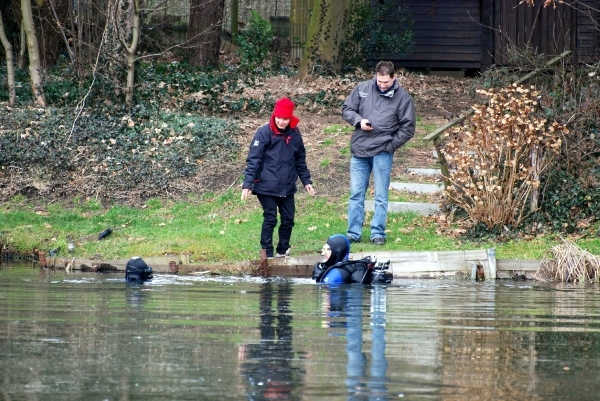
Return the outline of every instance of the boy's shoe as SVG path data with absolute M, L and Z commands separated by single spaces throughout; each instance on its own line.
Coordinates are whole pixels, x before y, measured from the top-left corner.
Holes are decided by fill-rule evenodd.
M 360 242 L 360 238 L 356 239 L 358 238 L 350 237 L 349 235 L 348 239 L 350 243 L 358 243 Z
M 289 257 L 291 253 L 291 248 L 288 248 L 286 252 L 284 254 L 276 253 L 276 258 L 280 258 Z
M 380 237 L 376 237 L 372 239 L 373 244 L 378 245 L 384 245 L 386 241 L 385 240 L 384 238 Z

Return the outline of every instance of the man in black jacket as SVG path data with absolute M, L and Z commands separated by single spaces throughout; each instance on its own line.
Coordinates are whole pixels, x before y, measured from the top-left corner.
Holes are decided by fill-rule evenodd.
M 263 209 L 263 220 L 260 243 L 262 248 L 266 250 L 267 258 L 272 258 L 274 252 L 272 236 L 277 222 L 277 209 L 282 220 L 279 229 L 279 240 L 276 250 L 276 257 L 284 257 L 289 255 L 291 233 L 294 225 L 295 207 L 294 195 L 297 191 L 296 182 L 298 177 L 310 195 L 315 193 L 306 162 L 306 152 L 300 132 L 297 126 L 300 119 L 293 115 L 294 104 L 289 98 L 284 98 L 277 101 L 269 123 L 259 128 L 252 140 L 246 162 L 245 176 L 242 186 L 242 200 L 246 200 L 251 193 L 256 195 Z
M 370 240 L 377 245 L 384 245 L 386 237 L 385 231 L 388 206 L 388 191 L 394 152 L 413 137 L 415 129 L 415 111 L 411 96 L 397 82 L 394 65 L 389 61 L 382 61 L 377 64 L 375 77 L 371 80 L 361 82 L 356 86 L 342 106 L 342 117 L 356 129 L 351 137 L 350 194 L 348 209 L 348 227 L 347 236 L 351 242 L 358 242 L 361 238 L 364 219 L 364 207 L 365 195 L 372 170 L 373 174 L 375 193 L 375 208 L 371 226 Z

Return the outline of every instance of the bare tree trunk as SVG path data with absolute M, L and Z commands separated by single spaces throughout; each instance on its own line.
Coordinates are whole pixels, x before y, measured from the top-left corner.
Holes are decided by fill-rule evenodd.
M 41 13 L 41 7 L 36 7 L 35 10 L 39 13 L 37 18 L 39 25 L 39 40 L 36 34 L 37 46 L 40 63 L 40 71 L 44 70 L 50 65 L 47 58 L 49 46 L 47 40 L 45 33 L 44 24 Z M 31 0 L 27 1 L 31 6 Z M 34 29 L 35 34 L 35 25 L 33 25 Z M 27 26 L 26 29 L 27 32 Z
M 113 16 L 113 21 L 114 25 L 117 30 L 118 39 L 126 50 L 127 79 L 126 94 L 125 100 L 128 107 L 131 108 L 133 104 L 133 100 L 135 85 L 135 76 L 136 54 L 141 32 L 141 19 L 140 15 L 141 11 L 141 0 L 136 0 L 130 5 L 134 6 L 129 11 L 132 19 L 131 24 L 131 29 L 127 29 L 131 34 L 131 41 L 129 45 L 125 42 L 125 36 L 129 36 L 127 32 L 123 33 L 119 28 L 120 21 L 119 20 L 121 5 L 121 0 L 116 0 Z
M 9 90 L 9 105 L 14 106 L 16 98 L 15 84 L 14 69 L 13 59 L 12 46 L 6 36 L 1 12 L 0 13 L 0 40 L 4 47 L 6 55 L 7 73 L 7 82 Z
M 38 41 L 36 37 L 31 4 L 30 0 L 21 0 L 21 8 L 23 19 L 23 23 L 26 34 L 28 51 L 30 76 L 35 106 L 46 107 L 45 98 L 40 71 L 40 61 Z
M 53 15 L 55 19 L 56 24 L 59 30 L 70 58 L 72 66 L 73 66 L 74 68 L 75 64 L 74 54 L 72 50 L 66 35 L 65 30 L 62 24 L 56 11 L 55 5 L 54 4 L 54 0 L 49 0 L 49 1 Z
M 140 0 L 135 0 L 134 5 L 133 23 L 131 44 L 127 49 L 127 80 L 126 103 L 129 108 L 131 108 L 133 103 L 133 97 L 135 86 L 135 66 L 136 60 L 135 56 L 137 51 L 141 30 L 140 5 Z
M 82 66 L 78 43 L 75 38 L 76 33 L 75 18 L 73 6 L 73 2 L 69 2 L 69 7 L 68 12 L 71 37 L 70 39 L 72 47 L 73 54 L 73 58 L 75 61 L 75 68 L 76 72 L 79 77 L 83 76 Z
M 78 14 L 77 37 L 77 51 L 79 55 L 79 64 L 82 65 L 91 63 L 91 58 L 87 60 L 84 59 L 83 48 L 83 31 L 85 26 L 89 23 L 87 16 L 87 14 L 85 20 L 83 16 L 84 12 L 82 10 L 82 0 L 77 0 Z M 90 53 L 89 48 L 86 52 Z
M 24 65 L 25 52 L 26 44 L 26 35 L 24 25 L 21 20 L 20 29 L 20 45 L 18 57 L 17 62 L 17 68 L 22 69 Z
M 190 19 L 188 31 L 188 40 L 191 46 L 190 63 L 193 66 L 209 66 L 218 64 L 220 45 L 220 37 L 222 25 L 224 5 L 224 0 L 191 0 L 190 5 Z
M 297 76 L 302 79 L 311 74 L 315 65 L 320 65 L 326 69 L 332 69 L 336 72 L 339 68 L 339 45 L 346 35 L 346 17 L 352 6 L 354 0 L 315 0 L 309 24 L 306 43 Z
M 238 21 L 239 13 L 239 0 L 232 0 L 231 3 L 231 28 L 232 42 L 234 45 L 238 45 L 238 29 L 239 19 Z
M 534 185 L 531 193 L 530 206 L 530 212 L 533 213 L 538 209 L 539 205 L 539 201 L 540 191 L 539 189 L 540 171 L 541 160 L 542 158 L 540 146 L 536 145 L 532 147 L 530 157 L 531 155 L 531 163 L 533 174 L 533 179 Z

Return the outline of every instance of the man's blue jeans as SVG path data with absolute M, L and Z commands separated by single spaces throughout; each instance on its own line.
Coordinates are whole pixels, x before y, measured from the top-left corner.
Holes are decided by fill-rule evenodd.
M 373 172 L 374 185 L 375 189 L 375 208 L 373 218 L 371 222 L 371 230 L 370 239 L 372 240 L 377 237 L 386 238 L 385 230 L 388 206 L 388 190 L 390 182 L 391 169 L 393 161 L 393 154 L 386 152 L 381 152 L 374 156 L 365 158 L 352 156 L 350 167 L 350 195 L 348 207 L 348 237 L 357 240 L 361 238 L 364 219 L 364 207 L 365 195 L 368 188 L 371 172 Z

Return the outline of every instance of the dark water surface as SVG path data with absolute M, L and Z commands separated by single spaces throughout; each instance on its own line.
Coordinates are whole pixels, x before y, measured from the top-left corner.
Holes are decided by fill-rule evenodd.
M 75 273 L 21 267 L 0 269 L 0 400 L 396 400 L 587 400 L 600 399 L 600 287 L 596 285 L 561 285 L 522 281 L 475 282 L 440 280 L 397 280 L 392 285 L 376 287 L 348 286 L 333 288 L 322 287 L 304 279 L 292 281 L 159 275 L 150 283 L 130 286 L 119 274 Z

